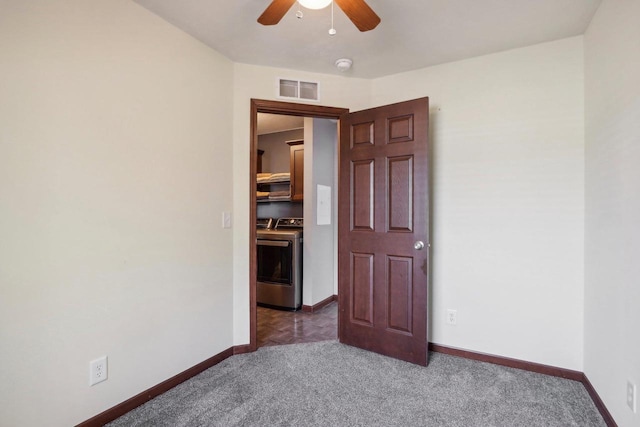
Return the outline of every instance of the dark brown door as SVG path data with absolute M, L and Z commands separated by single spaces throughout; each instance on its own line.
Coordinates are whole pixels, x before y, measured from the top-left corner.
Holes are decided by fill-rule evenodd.
M 340 148 L 339 223 L 339 340 L 344 343 L 421 365 L 427 364 L 427 313 L 429 225 L 428 144 L 428 97 L 416 100 L 343 115 L 341 119 Z

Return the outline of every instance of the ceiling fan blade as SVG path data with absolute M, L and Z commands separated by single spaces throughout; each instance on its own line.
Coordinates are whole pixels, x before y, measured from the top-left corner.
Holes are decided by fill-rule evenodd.
M 258 19 L 258 22 L 263 25 L 274 25 L 278 23 L 296 1 L 297 0 L 273 0 L 271 4 L 269 5 Z
M 337 4 L 355 25 L 361 32 L 372 30 L 379 24 L 381 20 L 377 14 L 372 10 L 364 0 L 334 0 Z

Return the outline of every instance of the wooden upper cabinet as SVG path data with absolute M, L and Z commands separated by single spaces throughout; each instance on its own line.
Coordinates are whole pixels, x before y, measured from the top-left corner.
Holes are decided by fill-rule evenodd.
M 257 172 L 258 173 L 262 173 L 262 162 L 263 158 L 264 150 L 262 150 L 258 149 L 257 164 L 256 168 Z
M 287 143 L 290 147 L 290 174 L 291 196 L 292 201 L 303 201 L 304 185 L 304 149 L 303 140 L 295 140 L 293 141 L 287 141 Z

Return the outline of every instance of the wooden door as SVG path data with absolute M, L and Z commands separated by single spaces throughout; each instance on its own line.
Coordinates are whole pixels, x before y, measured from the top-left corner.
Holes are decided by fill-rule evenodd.
M 422 365 L 427 363 L 427 328 L 429 221 L 428 146 L 428 97 L 415 100 L 342 115 L 340 127 L 339 241 L 339 336 L 341 342 L 403 360 Z

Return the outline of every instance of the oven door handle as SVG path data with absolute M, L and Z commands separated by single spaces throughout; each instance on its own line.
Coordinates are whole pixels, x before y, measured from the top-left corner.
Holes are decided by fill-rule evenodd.
M 287 247 L 291 244 L 290 243 L 289 241 L 285 241 L 265 240 L 257 240 L 257 245 L 268 246 L 283 247 Z

